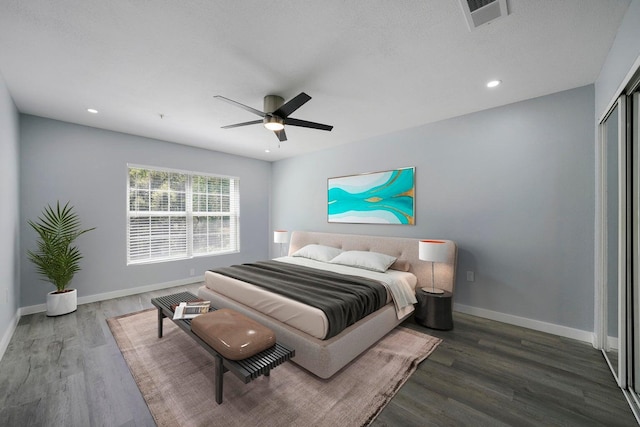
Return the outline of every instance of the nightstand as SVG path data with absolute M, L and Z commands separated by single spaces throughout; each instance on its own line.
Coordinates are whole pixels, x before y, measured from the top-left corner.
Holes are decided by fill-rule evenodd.
M 434 294 L 426 292 L 419 287 L 416 291 L 416 297 L 418 301 L 415 311 L 414 317 L 417 323 L 432 329 L 449 330 L 453 328 L 452 313 L 452 293 L 445 291 L 441 294 Z

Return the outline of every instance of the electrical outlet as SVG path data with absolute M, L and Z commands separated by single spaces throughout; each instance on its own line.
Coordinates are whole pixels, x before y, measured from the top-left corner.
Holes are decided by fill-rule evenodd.
M 474 282 L 475 280 L 475 275 L 473 271 L 467 271 L 466 274 L 466 280 L 469 282 Z
M 195 274 L 195 270 L 196 269 L 192 268 L 190 270 L 190 276 L 194 276 Z

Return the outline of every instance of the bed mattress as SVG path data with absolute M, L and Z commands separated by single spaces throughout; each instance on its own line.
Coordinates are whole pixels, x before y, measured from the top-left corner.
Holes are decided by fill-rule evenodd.
M 215 292 L 260 312 L 316 338 L 323 339 L 327 336 L 329 329 L 328 319 L 322 310 L 307 305 L 286 297 L 273 293 L 254 285 L 207 270 L 205 274 L 205 286 Z M 349 275 L 360 276 L 380 281 L 387 287 L 387 305 L 394 305 L 392 294 L 389 287 L 401 288 L 414 295 L 417 277 L 411 273 L 392 270 L 382 273 L 345 266 L 326 263 L 298 257 L 282 257 L 275 260 Z M 397 317 L 401 318 L 413 311 L 413 305 L 409 305 L 400 308 L 396 307 Z

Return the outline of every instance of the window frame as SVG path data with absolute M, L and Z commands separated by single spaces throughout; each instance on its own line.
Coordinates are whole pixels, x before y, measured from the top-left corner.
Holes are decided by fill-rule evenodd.
M 240 252 L 240 177 L 226 175 L 193 171 L 131 163 L 127 163 L 126 186 L 126 265 L 140 265 L 185 260 L 203 257 L 223 255 Z M 220 217 L 222 221 L 222 211 L 216 212 L 205 212 L 203 216 L 201 211 L 197 212 L 193 211 L 194 177 L 215 178 L 229 180 L 229 226 L 231 230 L 228 236 L 230 240 L 228 249 L 220 249 L 215 251 L 202 253 L 194 252 L 194 216 Z M 131 246 L 131 217 L 155 217 L 174 217 L 185 218 L 186 226 L 186 254 L 173 256 L 153 257 L 142 259 L 132 259 Z M 130 178 L 131 169 L 142 169 L 151 172 L 161 172 L 181 174 L 186 175 L 184 203 L 185 211 L 150 211 L 143 213 L 145 211 L 131 211 L 130 200 L 131 195 Z

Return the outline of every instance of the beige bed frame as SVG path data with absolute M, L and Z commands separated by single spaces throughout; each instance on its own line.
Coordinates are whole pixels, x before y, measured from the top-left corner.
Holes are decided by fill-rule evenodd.
M 256 320 L 275 331 L 278 341 L 295 349 L 296 356 L 291 360 L 321 378 L 329 378 L 343 367 L 405 320 L 410 314 L 402 319 L 397 319 L 393 303 L 389 304 L 349 327 L 337 335 L 327 340 L 320 340 L 215 292 L 207 287 L 206 283 L 198 291 L 198 297 L 211 301 L 214 306 L 234 309 Z M 307 244 L 320 244 L 340 248 L 344 250 L 365 250 L 383 253 L 409 261 L 411 270 L 418 278 L 418 287 L 431 287 L 431 263 L 418 260 L 418 239 L 296 231 L 292 233 L 289 251 L 289 255 Z M 453 241 L 445 240 L 449 254 L 447 262 L 435 264 L 435 287 L 454 292 L 457 247 Z M 205 275 L 206 280 L 215 280 L 215 274 L 208 271 Z

